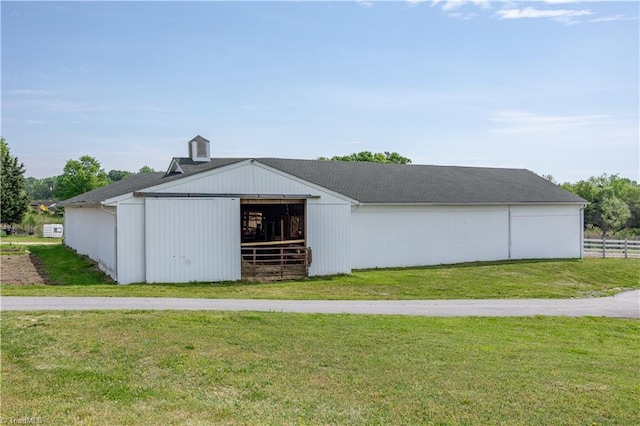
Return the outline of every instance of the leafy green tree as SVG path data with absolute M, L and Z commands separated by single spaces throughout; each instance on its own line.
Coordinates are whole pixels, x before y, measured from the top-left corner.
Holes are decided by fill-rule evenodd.
M 552 183 L 557 184 L 557 182 L 553 175 L 550 174 L 544 175 L 544 173 L 541 177 L 551 182 Z
M 609 231 L 614 232 L 625 227 L 628 221 L 631 217 L 630 211 L 627 205 L 620 199 L 614 196 L 608 196 L 600 202 L 600 221 L 602 232 L 602 236 L 604 239 Z
M 133 174 L 132 172 L 120 170 L 110 170 L 107 175 L 110 181 L 113 182 L 119 181 L 128 177 L 132 176 Z
M 25 185 L 27 194 L 31 200 L 49 200 L 54 199 L 53 192 L 55 184 L 55 177 L 50 177 L 39 179 L 31 177 L 27 177 L 25 180 Z
M 627 204 L 629 208 L 631 216 L 628 223 L 628 227 L 640 230 L 640 185 L 636 184 L 634 186 L 630 185 L 627 189 L 625 193 L 622 198 Z
M 385 163 L 404 164 L 411 163 L 411 159 L 403 156 L 396 152 L 373 153 L 369 151 L 361 151 L 363 152 L 349 154 L 344 156 L 334 156 L 330 158 L 324 157 L 320 157 L 319 160 L 332 161 L 348 161 L 371 162 Z
M 58 177 L 56 181 L 56 186 L 54 190 L 54 195 L 58 198 L 64 200 L 89 191 L 106 185 L 110 182 L 106 172 L 100 167 L 100 163 L 94 157 L 84 155 L 78 160 L 69 160 L 66 164 L 63 170 L 63 174 Z
M 640 230 L 640 185 L 636 182 L 626 178 L 621 178 L 615 175 L 613 175 L 610 182 L 615 196 L 626 204 L 630 213 L 630 217 L 627 224 L 627 228 L 635 228 Z
M 590 225 L 599 227 L 604 234 L 625 228 L 640 229 L 640 185 L 632 180 L 614 175 L 605 174 L 574 183 L 565 183 L 560 186 L 591 202 L 585 209 L 585 226 Z
M 28 233 L 32 235 L 35 231 L 35 228 L 37 224 L 36 213 L 32 210 L 24 215 L 21 224 L 26 228 Z
M 150 167 L 145 165 L 146 166 L 141 167 L 138 173 L 154 173 L 155 171 L 154 169 Z
M 29 205 L 29 198 L 25 190 L 24 167 L 23 163 L 18 163 L 17 157 L 11 155 L 9 147 L 4 138 L 0 138 L 0 204 L 0 222 L 7 224 L 20 223 Z

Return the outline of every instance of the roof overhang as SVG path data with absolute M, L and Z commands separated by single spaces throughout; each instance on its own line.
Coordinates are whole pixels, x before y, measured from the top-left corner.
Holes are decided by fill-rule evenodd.
M 231 198 L 254 199 L 310 199 L 321 198 L 317 195 L 305 194 L 257 194 L 235 193 L 182 193 L 160 192 L 134 192 L 133 195 L 137 197 L 154 198 Z
M 78 201 L 69 203 L 61 202 L 57 203 L 57 206 L 62 207 L 93 207 L 100 206 L 102 202 L 96 201 Z
M 374 207 L 381 206 L 441 206 L 454 207 L 477 206 L 536 206 L 545 205 L 568 206 L 585 206 L 592 203 L 586 202 L 565 202 L 551 201 L 547 202 L 543 201 L 536 201 L 534 202 L 506 202 L 484 203 L 430 203 L 426 202 L 422 203 L 394 203 L 390 202 L 386 203 L 382 202 L 377 202 L 369 203 L 365 202 L 357 204 L 360 206 L 370 206 Z

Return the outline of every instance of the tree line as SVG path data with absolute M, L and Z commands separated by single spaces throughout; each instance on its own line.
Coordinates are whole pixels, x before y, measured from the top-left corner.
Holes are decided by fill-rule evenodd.
M 43 213 L 48 211 L 48 206 L 33 212 L 29 212 L 29 204 L 33 201 L 50 201 L 63 200 L 132 176 L 139 173 L 149 173 L 154 171 L 151 167 L 143 166 L 137 173 L 119 170 L 112 170 L 107 173 L 102 168 L 100 162 L 91 156 L 83 156 L 76 160 L 68 160 L 61 175 L 41 179 L 24 176 L 25 172 L 24 164 L 19 162 L 18 158 L 12 155 L 8 144 L 4 138 L 0 137 L 0 223 L 10 225 L 23 222 L 23 219 L 32 222 L 31 213 Z
M 111 170 L 107 173 L 102 169 L 99 161 L 90 156 L 83 156 L 76 160 L 69 160 L 66 164 L 61 175 L 57 176 L 38 179 L 38 178 L 29 177 L 25 178 L 25 191 L 31 200 L 63 200 L 132 176 L 141 173 L 151 173 L 155 171 L 149 166 L 143 166 L 138 172 L 134 172 L 119 170 Z
M 590 203 L 584 210 L 585 229 L 589 236 L 601 235 L 603 238 L 609 235 L 615 235 L 619 237 L 640 237 L 640 184 L 628 178 L 622 178 L 617 175 L 603 175 L 572 183 L 564 183 L 560 186 L 584 199 Z
M 326 157 L 319 157 L 318 160 L 329 161 L 351 161 L 387 163 L 402 164 L 407 164 L 411 163 L 411 159 L 403 156 L 396 152 L 373 153 L 369 151 L 362 151 L 362 152 L 341 156 L 334 156 L 330 158 Z
M 144 166 L 137 173 L 119 170 L 104 171 L 99 161 L 92 157 L 85 155 L 76 160 L 67 160 L 62 175 L 40 179 L 24 177 L 24 165 L 15 157 L 11 156 L 8 145 L 4 139 L 0 138 L 2 172 L 0 176 L 0 187 L 2 191 L 1 209 L 2 215 L 0 222 L 7 224 L 20 222 L 31 200 L 63 200 L 132 176 L 136 174 L 154 172 L 152 168 Z M 615 175 L 604 174 L 574 183 L 561 183 L 561 187 L 579 196 L 589 202 L 584 212 L 585 230 L 588 236 L 599 235 L 603 236 L 614 235 L 621 237 L 640 237 L 640 185 L 635 181 Z M 359 161 L 404 164 L 409 164 L 412 160 L 395 152 L 373 153 L 368 150 L 343 156 L 321 157 L 317 159 L 328 161 Z M 551 175 L 542 176 L 557 184 Z
M 91 156 L 85 155 L 76 160 L 69 160 L 64 167 L 62 175 L 39 179 L 31 177 L 25 178 L 25 189 L 28 196 L 33 200 L 63 200 L 126 178 L 137 174 L 155 172 L 151 167 L 143 166 L 137 173 L 120 170 L 112 170 L 107 173 L 102 169 L 99 161 Z M 404 164 L 412 163 L 410 159 L 395 152 L 373 153 L 368 150 L 344 156 L 335 156 L 331 158 L 322 157 L 318 160 L 335 161 L 359 161 Z

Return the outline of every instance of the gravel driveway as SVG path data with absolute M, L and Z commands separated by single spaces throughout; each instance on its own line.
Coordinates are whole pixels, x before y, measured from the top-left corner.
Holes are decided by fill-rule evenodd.
M 640 290 L 633 290 L 609 297 L 576 299 L 533 299 L 447 300 L 337 301 L 231 299 L 146 298 L 124 297 L 0 297 L 0 311 L 67 310 L 204 310 L 227 311 L 256 311 L 304 313 L 402 315 L 451 317 L 456 316 L 486 316 L 493 317 L 516 316 L 567 316 L 571 317 L 586 316 L 632 318 L 640 318 Z

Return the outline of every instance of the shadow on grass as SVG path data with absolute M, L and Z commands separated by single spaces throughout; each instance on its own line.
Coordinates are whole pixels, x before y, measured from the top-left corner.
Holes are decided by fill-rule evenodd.
M 61 245 L 53 246 L 29 246 L 28 248 L 41 262 L 40 269 L 49 285 L 66 286 L 106 284 L 118 285 L 106 274 L 100 270 L 96 262 L 84 255 L 80 255 L 74 250 Z M 254 288 L 280 283 L 301 284 L 319 282 L 344 281 L 359 273 L 405 271 L 438 270 L 452 270 L 464 268 L 471 268 L 510 265 L 523 265 L 549 263 L 578 263 L 582 259 L 525 259 L 521 260 L 509 260 L 482 262 L 473 262 L 454 264 L 410 267 L 376 268 L 354 270 L 352 274 L 343 274 L 309 277 L 301 280 L 287 281 L 273 281 L 267 282 L 242 280 L 236 281 L 207 282 L 169 283 L 155 283 L 151 284 L 142 282 L 129 284 L 126 286 L 142 287 L 151 285 L 155 286 L 173 288 L 231 288 L 235 287 Z
M 28 246 L 28 250 L 40 261 L 39 267 L 39 271 L 48 285 L 55 285 L 59 286 L 68 285 L 116 284 L 109 276 L 99 269 L 98 264 L 94 261 L 86 256 L 78 254 L 76 251 L 61 245 L 35 245 Z
M 583 260 L 578 258 L 572 259 L 545 258 L 541 259 L 520 259 L 491 261 L 479 261 L 449 264 L 402 267 L 376 268 L 371 268 L 354 270 L 353 272 L 389 271 L 401 271 L 409 269 L 414 270 L 431 270 L 436 269 L 440 270 L 455 269 L 488 266 L 515 265 L 520 264 L 524 265 L 529 264 L 552 263 L 563 263 L 572 262 L 577 263 Z

